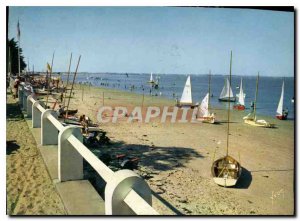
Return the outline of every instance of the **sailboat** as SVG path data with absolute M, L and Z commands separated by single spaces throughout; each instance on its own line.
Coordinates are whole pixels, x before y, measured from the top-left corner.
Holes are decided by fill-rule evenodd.
M 241 77 L 240 90 L 238 98 L 238 104 L 234 105 L 233 108 L 239 110 L 245 110 L 245 95 L 243 91 L 242 83 L 242 79 Z
M 256 83 L 256 89 L 254 105 L 253 112 L 249 113 L 247 116 L 243 117 L 245 123 L 246 123 L 253 126 L 262 127 L 271 128 L 275 127 L 275 125 L 268 122 L 262 119 L 257 121 L 256 116 L 257 100 L 258 90 L 259 74 L 258 72 Z
M 277 111 L 276 118 L 280 120 L 286 120 L 288 115 L 288 112 L 283 110 L 283 106 L 284 92 L 284 82 L 283 80 L 281 95 L 278 105 Z
M 209 88 L 208 92 L 202 101 L 198 108 L 199 117 L 197 117 L 197 120 L 202 121 L 204 123 L 209 123 L 214 124 L 215 122 L 215 115 L 213 112 L 212 115 L 209 111 L 210 97 L 210 88 L 211 74 L 209 74 Z
M 184 106 L 193 107 L 192 98 L 191 89 L 191 85 L 190 76 L 188 76 L 186 82 L 180 101 L 178 105 L 180 107 Z
M 235 102 L 236 98 L 233 95 L 233 94 L 228 78 L 225 81 L 225 83 L 220 95 L 219 100 L 220 101 L 226 101 Z
M 228 105 L 228 109 L 227 130 L 227 143 L 226 154 L 225 156 L 220 158 L 213 162 L 211 169 L 211 171 L 213 178 L 214 182 L 221 186 L 227 187 L 231 186 L 235 186 L 242 173 L 242 168 L 240 163 L 231 156 L 228 155 L 229 143 L 229 128 L 230 122 L 229 124 L 230 116 L 230 102 L 231 94 L 229 94 Z M 231 77 L 232 55 L 232 50 L 231 52 L 230 65 L 229 86 L 230 88 L 231 82 Z
M 149 79 L 148 83 L 153 84 L 156 82 L 154 81 L 152 72 L 151 71 L 150 80 Z

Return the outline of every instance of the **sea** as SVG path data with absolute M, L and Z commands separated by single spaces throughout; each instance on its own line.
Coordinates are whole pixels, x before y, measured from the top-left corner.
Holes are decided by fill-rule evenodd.
M 167 98 L 173 100 L 180 99 L 188 75 L 180 74 L 153 74 L 153 78 L 159 82 L 157 89 L 151 87 L 150 83 L 146 83 L 150 80 L 150 73 L 144 73 L 138 74 L 136 73 L 78 73 L 75 81 L 76 83 L 89 84 L 96 87 L 102 87 L 126 91 L 134 93 L 149 95 Z M 295 81 L 294 77 L 275 77 L 259 76 L 257 103 L 257 114 L 267 116 L 275 116 L 281 93 L 282 83 L 285 82 L 284 99 L 284 108 L 287 108 L 289 112 L 288 119 L 294 119 L 294 107 L 295 103 L 291 101 L 295 98 Z M 245 100 L 246 112 L 250 111 L 251 102 L 255 100 L 256 82 L 257 76 L 245 76 L 233 75 L 232 77 L 231 84 L 234 96 L 239 92 L 241 77 L 243 82 L 243 90 L 246 95 Z M 209 90 L 209 74 L 191 75 L 191 83 L 193 103 L 201 102 Z M 226 109 L 228 104 L 227 102 L 220 102 L 218 99 L 223 88 L 225 80 L 228 76 L 220 75 L 211 75 L 211 81 L 210 85 L 211 95 L 210 103 L 213 108 L 222 108 Z M 62 75 L 62 81 L 66 80 L 66 74 Z

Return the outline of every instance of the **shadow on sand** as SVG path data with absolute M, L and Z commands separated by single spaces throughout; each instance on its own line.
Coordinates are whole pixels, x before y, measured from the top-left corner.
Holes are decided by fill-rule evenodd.
M 251 172 L 246 169 L 247 168 L 242 167 L 242 172 L 241 176 L 238 181 L 235 187 L 235 188 L 242 189 L 248 189 L 252 181 L 252 177 Z
M 116 161 L 116 155 L 125 154 L 126 157 L 139 158 L 139 170 L 142 171 L 147 170 L 151 174 L 157 174 L 161 171 L 166 171 L 175 169 L 181 167 L 185 167 L 184 165 L 190 160 L 195 157 L 199 158 L 199 157 L 203 158 L 203 156 L 191 148 L 179 147 L 160 147 L 147 145 L 127 144 L 121 141 L 117 141 L 119 142 L 114 142 L 101 150 L 91 149 L 100 159 L 102 154 L 106 154 L 110 155 L 112 161 Z M 86 167 L 85 178 L 89 180 L 97 191 L 102 197 L 104 200 L 105 196 L 104 192 L 106 184 L 104 180 L 90 167 Z M 177 215 L 182 215 L 182 213 L 178 210 L 171 204 L 157 193 L 152 190 L 152 194 L 163 204 Z M 150 175 L 150 177 L 143 177 L 143 179 L 148 179 L 153 176 Z M 111 165 L 108 161 L 106 164 Z M 118 168 L 119 171 L 122 168 Z
M 16 140 L 12 140 L 10 141 L 6 141 L 6 155 L 9 155 L 13 152 L 19 149 L 20 147 L 16 142 Z
M 159 171 L 164 171 L 171 170 L 178 167 L 184 167 L 184 164 L 190 160 L 195 157 L 202 158 L 203 156 L 191 148 L 181 147 L 162 147 L 145 145 L 129 144 L 124 144 L 118 143 L 117 145 L 113 145 L 109 150 L 109 153 L 113 155 L 120 154 L 125 154 L 129 157 L 136 157 L 140 159 L 139 166 L 143 166 Z
M 6 111 L 6 115 L 7 121 L 18 121 L 23 119 L 23 115 L 18 104 L 19 103 L 9 103 L 5 106 L 7 107 Z

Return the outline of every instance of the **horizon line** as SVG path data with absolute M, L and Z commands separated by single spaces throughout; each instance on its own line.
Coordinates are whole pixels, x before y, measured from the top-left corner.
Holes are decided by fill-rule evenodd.
M 187 76 L 189 75 L 193 76 L 197 75 L 201 75 L 206 76 L 204 75 L 209 75 L 209 73 L 202 74 L 202 73 L 195 74 L 191 74 L 173 73 L 163 73 L 148 72 L 150 73 L 142 72 L 103 72 L 95 72 L 83 71 L 79 71 L 81 72 L 77 72 L 77 74 L 86 74 L 84 73 L 91 74 L 125 74 L 123 75 L 130 74 L 137 75 L 148 74 L 150 75 L 151 73 L 154 75 L 183 75 Z M 295 74 L 292 76 L 278 76 L 268 75 L 264 75 L 260 73 L 260 76 L 263 77 L 278 77 L 278 78 L 282 77 L 286 77 L 295 78 Z M 232 76 L 250 77 L 257 76 L 257 74 L 249 75 L 232 74 Z M 52 74 L 62 73 L 66 75 L 67 71 L 54 71 L 56 72 L 52 72 Z M 226 76 L 230 74 L 228 74 L 210 74 L 213 76 Z M 44 71 L 34 71 L 37 73 L 47 73 Z M 73 72 L 70 73 L 74 73 L 74 70 Z M 30 71 L 31 73 L 33 72 L 31 71 Z

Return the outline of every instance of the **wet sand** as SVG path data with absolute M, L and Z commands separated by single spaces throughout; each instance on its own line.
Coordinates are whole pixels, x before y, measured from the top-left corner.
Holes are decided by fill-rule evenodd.
M 140 158 L 140 166 L 137 172 L 146 179 L 151 188 L 157 196 L 168 203 L 168 208 L 160 203 L 154 197 L 154 208 L 162 214 L 215 215 L 223 214 L 256 215 L 290 215 L 294 213 L 294 120 L 280 121 L 272 117 L 258 116 L 258 119 L 264 119 L 277 125 L 276 129 L 254 127 L 244 123 L 242 118 L 250 110 L 242 111 L 231 110 L 230 116 L 229 154 L 242 163 L 243 171 L 242 175 L 235 188 L 223 188 L 213 182 L 210 171 L 213 160 L 225 155 L 227 131 L 227 110 L 213 109 L 220 123 L 215 125 L 202 123 L 162 123 L 157 120 L 146 123 L 134 122 L 129 124 L 126 117 L 120 117 L 117 123 L 103 123 L 99 126 L 107 132 L 107 136 L 111 138 L 114 144 L 108 147 L 104 147 L 98 151 L 112 154 L 125 153 L 129 156 L 135 156 Z M 146 106 L 174 106 L 174 101 L 158 97 L 143 96 L 127 92 L 77 85 L 74 91 L 75 93 L 70 105 L 70 109 L 79 109 L 79 114 L 84 113 L 96 121 L 98 108 L 103 105 L 103 92 L 104 92 L 104 106 L 125 106 L 131 109 L 136 105 L 144 107 L 144 115 Z
M 66 214 L 62 203 L 49 176 L 34 139 L 25 121 L 15 100 L 10 96 L 8 96 L 7 105 L 7 112 L 6 139 L 7 143 L 6 152 L 6 182 L 7 204 L 7 215 L 62 215 Z

